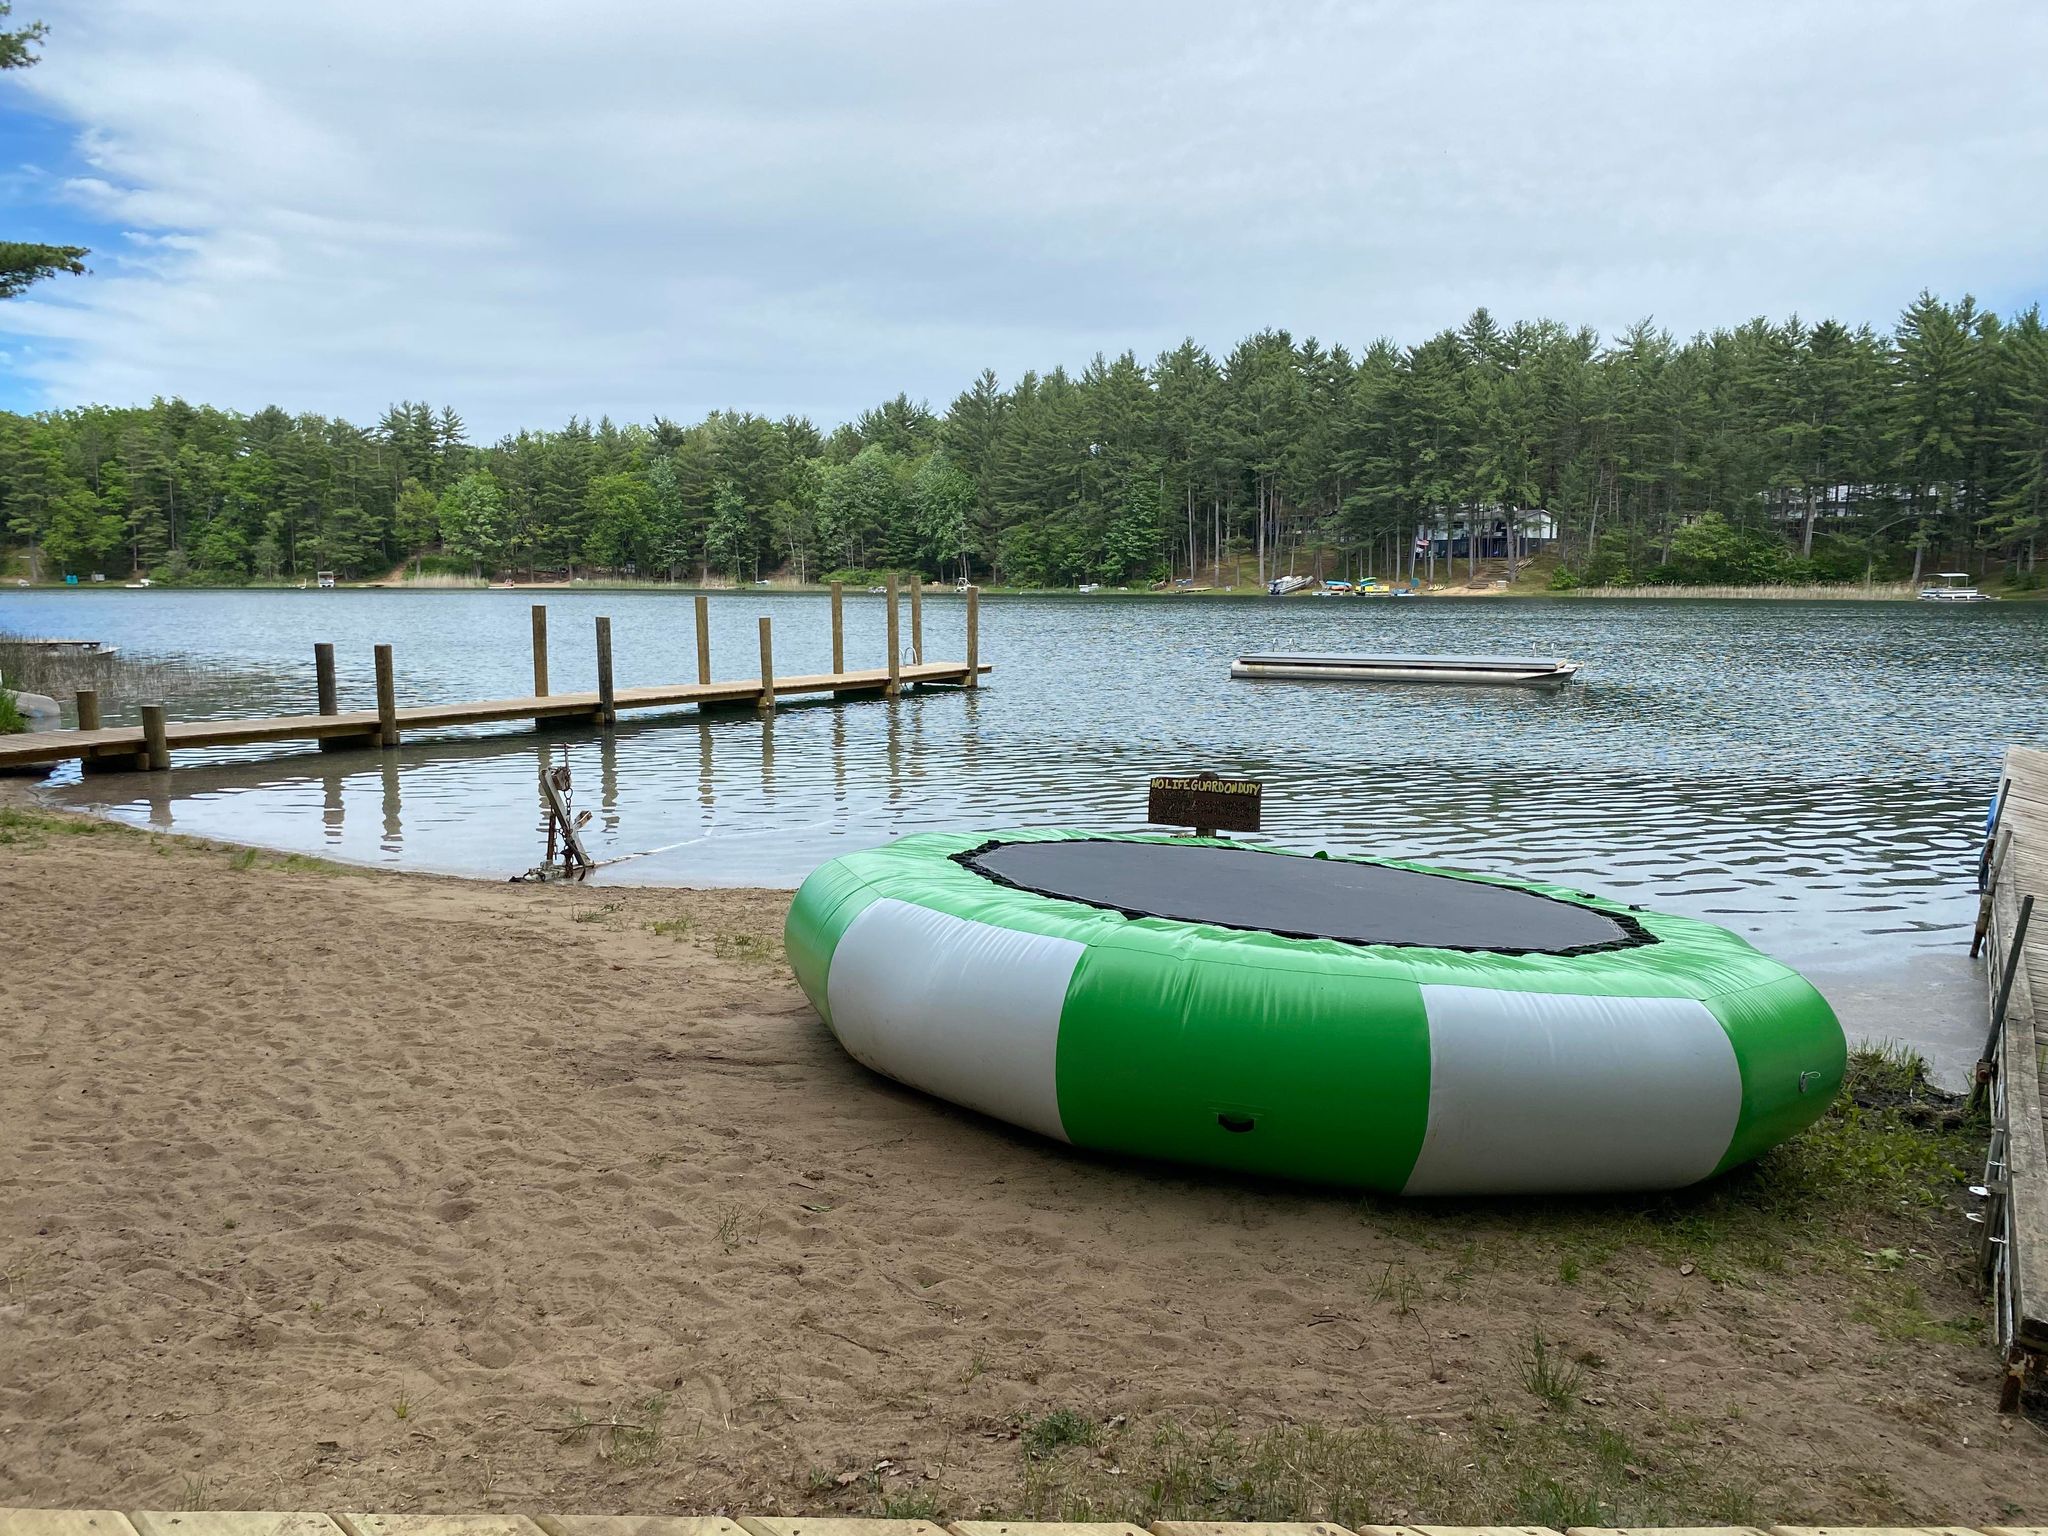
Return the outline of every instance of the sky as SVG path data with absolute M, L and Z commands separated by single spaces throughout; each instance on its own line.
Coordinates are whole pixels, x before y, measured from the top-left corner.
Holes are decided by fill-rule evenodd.
M 941 409 L 985 367 L 1003 378 L 1131 349 L 1146 360 L 1190 335 L 1216 352 L 1267 326 L 1358 348 L 1381 336 L 1416 344 L 1485 305 L 1501 320 L 1546 316 L 1611 332 L 1646 316 L 1682 335 L 1767 313 L 1888 325 L 1922 287 L 2010 312 L 2048 294 L 2048 9 L 2034 0 L 1714 0 L 1435 0 L 1428 4 L 1023 0 L 553 0 L 18 0 L 13 21 L 47 20 L 42 64 L 0 77 L 0 237 L 90 245 L 92 274 L 53 280 L 0 308 L 0 408 L 29 410 L 170 396 L 248 411 L 270 404 L 370 421 L 399 398 L 454 404 L 479 440 L 580 415 L 691 420 L 716 407 L 808 415 L 826 428 L 901 390 Z

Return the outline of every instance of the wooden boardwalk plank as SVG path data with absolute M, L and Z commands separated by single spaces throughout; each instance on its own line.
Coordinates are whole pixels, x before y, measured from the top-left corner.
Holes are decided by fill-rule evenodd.
M 140 1536 L 342 1536 L 341 1529 L 330 1515 L 312 1512 L 195 1511 L 135 1511 L 129 1517 Z
M 2011 1241 L 2006 1257 L 2017 1341 L 2036 1351 L 2048 1351 L 2048 1123 L 2048 1023 L 2043 1004 L 2048 1001 L 2048 752 L 2014 746 L 2006 753 L 2005 778 L 2009 781 L 2000 826 L 2011 839 L 1994 895 L 1986 977 L 1994 1007 L 2003 976 L 2022 896 L 2033 894 L 2036 906 L 2017 970 L 1999 1048 L 1999 1098 L 2006 1138 L 2007 1210 Z
M 540 1515 L 534 1517 L 536 1523 L 551 1536 L 744 1536 L 743 1528 L 731 1519 L 719 1516 Z
M 1119 1522 L 993 1521 L 961 1521 L 949 1523 L 946 1529 L 955 1536 L 1146 1536 L 1144 1529 L 1132 1524 Z M 1232 1526 L 1233 1531 L 1250 1530 L 1248 1526 Z
M 919 1519 L 853 1518 L 825 1517 L 739 1516 L 739 1523 L 754 1536 L 943 1536 L 942 1529 L 931 1521 Z
M 0 1536 L 135 1536 L 134 1529 L 124 1514 L 109 1510 L 0 1508 Z
M 454 1515 L 345 1513 L 335 1517 L 350 1536 L 546 1536 L 542 1529 L 526 1516 L 484 1514 Z
M 1332 1522 L 1223 1522 L 1178 1520 L 1153 1522 L 1149 1528 L 1153 1536 L 1355 1536 L 1352 1532 Z

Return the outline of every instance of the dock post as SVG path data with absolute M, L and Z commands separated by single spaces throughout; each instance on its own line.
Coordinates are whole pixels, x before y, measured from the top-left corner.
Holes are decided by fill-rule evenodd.
M 921 571 L 913 573 L 910 591 L 911 653 L 913 665 L 921 665 L 923 660 L 921 597 L 923 578 Z
M 395 687 L 391 644 L 379 644 L 374 647 L 377 709 L 379 720 L 378 745 L 386 748 L 395 747 L 400 743 L 396 718 Z
M 147 768 L 153 771 L 167 770 L 171 767 L 166 732 L 166 711 L 163 703 L 143 704 L 140 708 L 145 749 L 144 755 Z
M 599 617 L 595 620 L 599 704 L 596 722 L 607 727 L 615 723 L 616 717 L 611 638 L 611 622 L 609 617 Z
M 708 598 L 700 593 L 694 599 L 698 683 L 707 686 L 711 680 L 708 610 Z
M 764 615 L 758 619 L 761 675 L 761 689 L 757 707 L 764 713 L 772 713 L 775 708 L 776 701 L 773 659 L 771 618 Z
M 831 616 L 831 671 L 836 676 L 844 673 L 843 584 L 837 580 L 830 584 Z
M 895 698 L 900 692 L 899 577 L 892 571 L 887 580 L 887 607 L 886 630 L 887 660 L 887 681 L 884 692 L 886 697 Z
M 339 713 L 334 652 L 333 644 L 322 642 L 315 645 L 317 713 L 323 716 L 331 716 Z M 365 745 L 365 738 L 357 736 L 340 737 L 322 736 L 317 739 L 317 749 L 325 753 Z
M 542 604 L 534 604 L 531 610 L 533 685 L 533 696 L 544 698 L 548 696 L 549 686 L 547 632 L 547 607 Z
M 322 642 L 315 645 L 317 713 L 326 716 L 338 714 L 338 698 L 333 644 Z
M 966 663 L 967 669 L 964 686 L 970 689 L 978 688 L 978 586 L 970 585 L 967 590 L 966 642 Z
M 80 760 L 81 773 L 86 774 L 139 770 L 146 765 L 146 758 L 142 753 L 101 755 L 83 755 Z M 79 732 L 98 731 L 104 727 L 96 689 L 79 689 L 76 695 L 76 707 Z

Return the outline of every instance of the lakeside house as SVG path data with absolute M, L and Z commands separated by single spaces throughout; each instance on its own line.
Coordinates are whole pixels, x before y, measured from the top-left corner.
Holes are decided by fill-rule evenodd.
M 1509 559 L 1512 522 L 1513 559 L 1526 559 L 1551 545 L 1558 536 L 1557 520 L 1551 513 L 1538 509 L 1486 507 L 1471 511 L 1444 512 L 1422 526 L 1422 538 L 1427 544 L 1417 552 L 1437 559 L 1472 558 L 1475 538 L 1478 559 Z

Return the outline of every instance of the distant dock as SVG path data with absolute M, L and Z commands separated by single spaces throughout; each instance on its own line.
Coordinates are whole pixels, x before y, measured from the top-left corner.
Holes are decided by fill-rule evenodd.
M 2007 1360 L 2005 1407 L 2016 1407 L 2025 1377 L 2048 1366 L 2048 1122 L 2048 911 L 2034 911 L 2037 896 L 2048 893 L 2048 751 L 2014 747 L 2008 751 L 1990 843 L 1982 928 L 1992 1024 L 1979 1074 L 1993 1117 L 1981 1254 L 1995 1309 L 1995 1337 Z
M 889 579 L 885 666 L 850 671 L 846 666 L 841 585 L 831 587 L 832 665 L 830 672 L 779 677 L 774 670 L 771 620 L 758 619 L 759 672 L 726 682 L 712 680 L 707 597 L 695 598 L 697 677 L 695 682 L 615 688 L 609 617 L 595 619 L 598 688 L 592 692 L 554 693 L 549 688 L 546 606 L 532 609 L 534 689 L 530 695 L 472 702 L 403 706 L 397 702 L 391 646 L 375 646 L 376 708 L 342 711 L 338 705 L 333 649 L 324 643 L 315 647 L 316 712 L 238 720 L 172 721 L 163 704 L 144 704 L 140 726 L 102 727 L 96 691 L 79 690 L 76 729 L 0 736 L 0 769 L 79 760 L 87 772 L 168 770 L 172 751 L 299 740 L 316 742 L 324 750 L 396 746 L 405 732 L 522 720 L 542 725 L 611 725 L 621 710 L 673 707 L 749 706 L 767 713 L 784 697 L 895 697 L 906 686 L 947 685 L 973 689 L 991 668 L 978 659 L 978 588 L 966 591 L 966 658 L 959 660 L 924 661 L 921 589 L 911 586 L 909 658 L 904 657 L 898 582 Z

